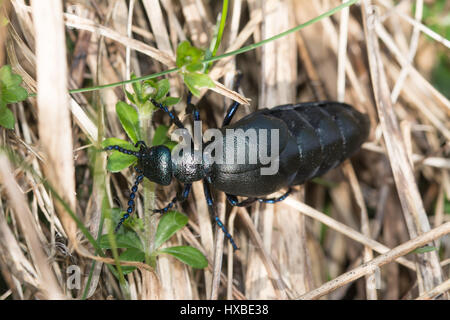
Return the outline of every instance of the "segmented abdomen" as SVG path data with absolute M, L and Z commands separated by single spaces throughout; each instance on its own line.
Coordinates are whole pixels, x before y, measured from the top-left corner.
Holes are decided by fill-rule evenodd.
M 367 138 L 370 127 L 368 116 L 359 112 L 349 105 L 343 103 L 323 101 L 323 102 L 304 103 L 292 105 L 283 105 L 267 110 L 267 113 L 284 121 L 288 127 L 292 135 L 296 138 L 300 156 L 300 163 L 298 171 L 292 185 L 296 185 L 301 184 L 312 178 L 319 176 L 338 165 L 355 152 Z

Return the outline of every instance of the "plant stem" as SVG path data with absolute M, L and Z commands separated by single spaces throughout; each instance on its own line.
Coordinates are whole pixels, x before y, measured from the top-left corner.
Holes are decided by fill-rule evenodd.
M 205 59 L 200 62 L 205 64 L 216 61 L 231 56 L 247 52 L 288 35 L 334 14 L 341 10 L 354 4 L 360 0 L 350 0 L 306 22 L 286 31 L 272 37 L 251 45 L 217 56 Z M 130 80 L 113 83 L 105 85 L 77 89 L 68 91 L 72 94 L 95 91 L 138 82 L 156 78 L 161 76 L 180 71 L 182 68 L 174 68 L 168 70 Z M 30 93 L 28 97 L 35 97 L 36 93 Z
M 156 259 L 152 254 L 154 250 L 154 242 L 156 231 L 157 222 L 152 210 L 155 208 L 156 201 L 155 196 L 155 191 L 156 187 L 155 183 L 147 179 L 144 179 L 143 184 L 144 208 L 144 230 L 143 237 L 145 258 L 145 262 L 153 268 L 156 269 Z M 149 100 L 142 105 L 138 107 L 139 120 L 140 122 L 141 137 L 149 147 L 151 145 L 151 141 L 150 137 L 152 136 L 151 132 L 152 128 L 151 123 L 153 112 L 155 108 Z
M 221 16 L 220 24 L 218 32 L 217 37 L 212 53 L 212 57 L 216 56 L 219 47 L 221 42 L 226 22 L 227 18 L 229 2 L 228 0 L 224 0 L 223 2 L 223 6 Z

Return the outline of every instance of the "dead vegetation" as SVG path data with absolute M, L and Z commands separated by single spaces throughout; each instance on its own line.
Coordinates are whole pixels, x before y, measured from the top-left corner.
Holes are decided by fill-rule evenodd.
M 344 101 L 369 114 L 372 126 L 370 138 L 357 155 L 319 180 L 296 189 L 294 195 L 278 205 L 255 205 L 246 209 L 229 208 L 222 193 L 215 192 L 218 213 L 242 249 L 234 254 L 208 214 L 201 183 L 194 184 L 192 194 L 179 210 L 189 215 L 189 225 L 170 240 L 172 244 L 190 244 L 206 254 L 210 266 L 204 270 L 195 270 L 170 257 L 159 257 L 156 272 L 143 263 L 135 264 L 139 268 L 126 276 L 130 299 L 365 299 L 447 299 L 449 289 L 450 233 L 450 150 L 450 101 L 430 83 L 431 73 L 439 54 L 449 55 L 450 42 L 422 23 L 424 1 L 366 0 L 288 36 L 241 55 L 228 57 L 215 62 L 210 72 L 211 78 L 225 87 L 220 90 L 205 92 L 201 99 L 196 99 L 205 127 L 217 127 L 229 102 L 222 94 L 237 98 L 230 89 L 237 69 L 244 74 L 240 94 L 251 99 L 250 105 L 242 108 L 238 117 L 260 108 L 294 102 L 329 99 Z M 26 89 L 39 95 L 12 107 L 16 120 L 15 130 L 1 129 L 1 144 L 11 148 L 20 159 L 49 182 L 95 237 L 100 224 L 101 184 L 93 173 L 99 163 L 104 169 L 106 155 L 100 155 L 94 165 L 94 147 L 99 136 L 126 138 L 114 111 L 117 101 L 126 99 L 121 87 L 68 96 L 67 90 L 128 80 L 132 72 L 139 76 L 160 72 L 174 67 L 176 46 L 186 38 L 199 48 L 209 47 L 222 1 L 195 0 L 37 1 L 12 0 L 0 2 L 9 21 L 0 34 L 0 64 L 7 63 L 23 78 Z M 121 299 L 126 298 L 116 278 L 106 266 L 113 259 L 97 255 L 57 197 L 25 167 L 11 161 L 2 153 L 0 157 L 1 196 L 0 209 L 0 299 L 50 299 L 81 298 L 86 290 L 88 299 Z M 341 4 L 339 0 L 308 1 L 304 0 L 232 0 L 219 55 L 261 41 L 307 21 Z M 133 180 L 131 169 L 108 177 L 106 188 L 111 206 L 120 207 L 126 203 L 128 188 Z M 180 77 L 171 73 L 171 96 L 186 96 L 186 90 Z M 172 198 L 179 185 L 157 189 L 158 206 Z M 70 289 L 66 284 L 74 265 L 81 271 L 80 289 Z M 191 123 L 183 100 L 175 109 L 186 124 Z M 155 113 L 153 124 L 169 123 L 168 117 Z M 410 252 L 427 245 L 438 249 L 422 253 Z M 98 117 L 99 104 L 105 108 L 104 119 Z M 145 215 L 140 204 L 137 214 Z

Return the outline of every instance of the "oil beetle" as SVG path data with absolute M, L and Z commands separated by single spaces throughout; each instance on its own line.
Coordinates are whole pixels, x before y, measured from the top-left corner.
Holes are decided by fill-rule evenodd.
M 277 106 L 273 108 L 259 110 L 248 115 L 233 124 L 230 123 L 240 104 L 235 102 L 229 107 L 220 130 L 223 147 L 223 157 L 231 153 L 236 154 L 243 150 L 252 150 L 259 153 L 263 147 L 267 150 L 272 148 L 267 133 L 264 138 L 260 132 L 277 132 L 278 138 L 277 154 L 278 170 L 275 174 L 261 174 L 261 169 L 265 167 L 260 159 L 253 163 L 247 162 L 220 163 L 211 161 L 211 155 L 204 152 L 200 154 L 200 160 L 191 153 L 185 153 L 175 159 L 168 148 L 162 145 L 149 148 L 141 141 L 136 144 L 140 151 L 131 151 L 118 146 L 109 146 L 104 150 L 114 150 L 137 157 L 138 161 L 136 168 L 138 175 L 130 194 L 127 211 L 117 225 L 116 232 L 133 211 L 138 184 L 145 178 L 162 185 L 168 186 L 174 177 L 184 184 L 183 191 L 178 195 L 164 208 L 153 211 L 163 214 L 173 207 L 176 202 L 184 201 L 188 197 L 192 182 L 202 180 L 206 199 L 210 213 L 231 243 L 234 250 L 239 249 L 221 221 L 214 213 L 209 184 L 225 193 L 229 203 L 234 206 L 247 206 L 256 201 L 264 203 L 275 203 L 283 200 L 289 196 L 291 186 L 303 184 L 310 179 L 321 175 L 338 165 L 353 154 L 367 138 L 370 126 L 367 115 L 360 113 L 348 104 L 330 101 L 321 101 Z M 252 144 L 249 139 L 236 139 L 228 140 L 230 129 L 247 131 L 253 129 L 256 133 L 257 142 Z M 177 116 L 165 106 L 153 101 L 151 102 L 170 115 L 172 120 L 180 129 L 185 128 Z M 199 113 L 191 103 L 192 94 L 188 94 L 187 105 L 193 109 L 194 121 L 200 121 Z M 282 197 L 268 199 L 263 197 L 284 188 L 288 189 Z M 236 196 L 244 196 L 249 198 L 239 202 Z M 205 151 L 212 141 L 202 143 Z M 247 161 L 251 152 L 244 151 L 244 157 Z

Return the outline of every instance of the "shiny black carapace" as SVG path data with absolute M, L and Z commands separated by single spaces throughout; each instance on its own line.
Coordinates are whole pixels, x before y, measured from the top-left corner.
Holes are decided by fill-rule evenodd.
M 259 160 L 255 163 L 219 163 L 212 161 L 209 154 L 201 153 L 200 160 L 192 153 L 186 153 L 174 159 L 166 146 L 155 146 L 148 148 L 142 141 L 135 144 L 141 148 L 139 152 L 126 150 L 118 146 L 110 146 L 105 150 L 116 150 L 123 153 L 135 155 L 138 160 L 136 169 L 139 174 L 133 187 L 129 200 L 127 213 L 122 217 L 116 229 L 129 217 L 133 210 L 137 187 L 144 177 L 161 185 L 169 185 L 174 178 L 184 184 L 184 190 L 164 208 L 154 211 L 164 214 L 177 202 L 185 200 L 190 192 L 192 182 L 203 180 L 205 194 L 208 206 L 217 223 L 223 230 L 236 251 L 237 246 L 221 221 L 214 213 L 213 202 L 209 188 L 210 184 L 217 189 L 225 192 L 231 205 L 236 206 L 246 206 L 256 201 L 267 203 L 275 203 L 283 200 L 289 195 L 291 186 L 303 184 L 310 179 L 321 175 L 340 164 L 358 150 L 363 142 L 367 139 L 370 127 L 368 117 L 347 104 L 330 101 L 323 101 L 283 105 L 256 111 L 230 125 L 230 123 L 239 105 L 236 101 L 230 106 L 220 129 L 222 135 L 224 156 L 231 152 L 235 154 L 243 150 L 253 150 L 259 153 L 264 146 L 265 151 L 270 150 L 272 141 L 269 136 L 259 136 L 259 132 L 275 130 L 278 132 L 278 151 L 277 155 L 278 169 L 275 174 L 261 174 L 261 169 L 268 166 Z M 257 143 L 251 144 L 249 139 L 234 140 L 235 144 L 227 142 L 228 129 L 240 129 L 244 131 L 252 129 L 257 133 Z M 157 106 L 169 114 L 174 123 L 180 128 L 184 128 L 178 117 L 162 105 L 152 101 Z M 281 197 L 268 199 L 263 197 L 285 188 L 287 192 Z M 190 102 L 192 96 L 188 96 L 188 104 L 194 111 L 194 120 L 200 121 L 199 113 Z M 239 203 L 236 196 L 249 197 Z M 207 149 L 210 141 L 204 143 L 203 150 Z

